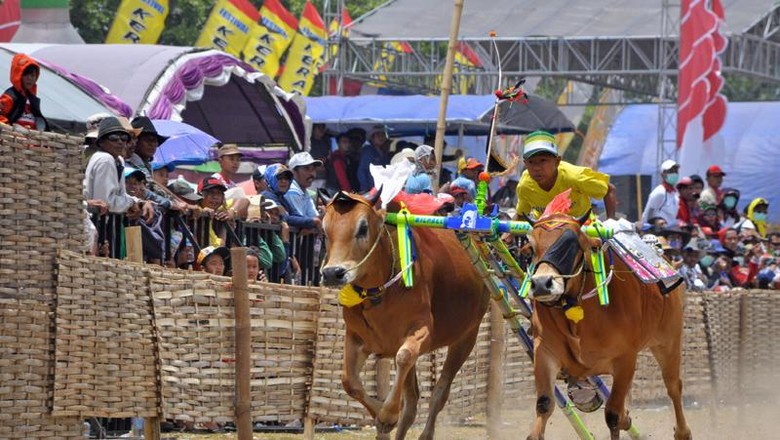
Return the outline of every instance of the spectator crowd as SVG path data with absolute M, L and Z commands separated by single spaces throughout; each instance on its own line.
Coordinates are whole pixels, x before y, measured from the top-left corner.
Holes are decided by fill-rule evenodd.
M 460 151 L 441 160 L 456 163 L 456 176 L 443 167 L 436 186 L 432 180 L 437 166 L 432 137 L 426 137 L 421 144 L 389 139 L 383 125 L 366 130 L 355 128 L 334 135 L 322 124 L 314 124 L 308 152 L 294 153 L 287 162 L 257 165 L 248 187 L 238 180 L 243 153 L 236 144 L 213 145 L 220 170 L 191 184 L 181 177 L 169 181 L 172 165 L 154 162 L 155 152 L 166 141 L 148 117 L 138 116 L 131 120 L 100 113 L 88 119 L 84 148 L 84 176 L 85 226 L 89 239 L 88 253 L 122 257 L 122 241 L 107 241 L 107 226 L 99 219 L 114 215 L 122 225 L 138 225 L 141 229 L 144 261 L 223 275 L 230 273 L 229 245 L 250 245 L 247 260 L 251 281 L 302 283 L 300 255 L 305 254 L 316 270 L 321 247 L 323 200 L 339 191 L 367 193 L 375 187 L 370 167 L 410 161 L 414 169 L 402 188 L 407 194 L 433 194 L 441 204 L 440 214 L 457 214 L 463 205 L 476 199 L 478 178 L 486 166 L 474 157 L 464 157 Z M 678 163 L 670 159 L 660 165 L 660 184 L 649 193 L 638 229 L 648 243 L 652 243 L 681 273 L 689 289 L 723 291 L 738 288 L 780 289 L 780 232 L 770 230 L 767 220 L 769 205 L 765 198 L 741 201 L 739 189 L 724 185 L 727 175 L 718 164 L 708 167 L 704 180 L 700 175 L 680 176 Z M 589 213 L 595 199 L 602 200 L 606 217 L 616 216 L 616 193 L 608 175 L 562 161 L 554 137 L 542 131 L 527 135 L 523 148 L 524 170 L 518 178 L 508 177 L 504 185 L 488 198 L 489 209 L 496 204 L 507 219 L 539 213 L 554 196 L 571 189 L 571 212 L 577 216 Z M 11 86 L 0 97 L 0 122 L 38 130 L 49 130 L 37 93 L 40 64 L 25 54 L 16 54 L 11 63 Z M 307 252 L 301 249 L 300 242 L 307 237 L 311 245 Z

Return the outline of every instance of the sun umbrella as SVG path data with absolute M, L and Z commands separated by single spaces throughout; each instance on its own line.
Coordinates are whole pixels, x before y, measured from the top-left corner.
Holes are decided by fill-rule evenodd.
M 186 123 L 169 120 L 151 120 L 160 135 L 168 137 L 166 141 L 161 144 L 154 156 L 154 162 L 169 165 L 196 165 L 205 163 L 210 159 L 214 144 L 221 142 L 216 138 Z
M 555 103 L 535 95 L 529 94 L 527 103 L 505 101 L 500 104 L 498 124 L 526 133 L 530 133 L 537 130 L 544 130 L 553 133 L 572 132 L 575 128 L 572 122 L 560 111 Z M 481 118 L 483 122 L 489 123 L 493 113 L 492 105 L 485 112 Z

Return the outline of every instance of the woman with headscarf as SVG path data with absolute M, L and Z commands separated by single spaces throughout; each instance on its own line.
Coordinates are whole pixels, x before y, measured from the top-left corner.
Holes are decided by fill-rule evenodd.
M 741 235 L 750 234 L 754 232 L 761 238 L 765 238 L 767 233 L 767 219 L 768 203 L 766 199 L 762 198 L 756 198 L 749 203 L 749 205 L 745 207 L 744 213 L 744 217 L 735 227 L 740 234 Z
M 429 173 L 434 169 L 436 162 L 433 148 L 424 144 L 417 147 L 414 151 L 414 157 L 415 169 L 412 174 L 408 178 L 404 188 L 406 192 L 411 194 L 426 193 L 432 193 L 433 189 Z

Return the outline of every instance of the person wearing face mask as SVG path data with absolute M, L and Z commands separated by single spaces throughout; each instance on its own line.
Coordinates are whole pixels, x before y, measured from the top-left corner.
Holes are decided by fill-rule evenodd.
M 669 224 L 676 224 L 679 205 L 679 194 L 675 186 L 679 180 L 679 164 L 673 160 L 666 160 L 661 165 L 661 182 L 649 195 L 642 217 L 642 223 L 648 223 L 650 218 L 657 217 L 662 217 Z
M 766 238 L 767 230 L 767 219 L 768 203 L 766 199 L 762 198 L 755 198 L 744 210 L 744 217 L 735 226 L 739 234 L 744 235 L 756 235 L 762 239 Z
M 723 197 L 721 201 L 717 206 L 718 214 L 718 218 L 721 227 L 732 227 L 740 221 L 740 215 L 737 210 L 737 206 L 740 196 L 739 190 L 732 188 L 724 188 L 723 193 Z

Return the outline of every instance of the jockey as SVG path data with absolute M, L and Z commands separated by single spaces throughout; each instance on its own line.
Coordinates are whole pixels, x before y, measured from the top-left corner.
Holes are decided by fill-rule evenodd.
M 537 131 L 528 135 L 524 142 L 523 157 L 525 168 L 516 190 L 517 196 L 516 219 L 521 219 L 523 214 L 529 215 L 536 211 L 541 212 L 554 197 L 568 189 L 572 189 L 571 196 L 572 201 L 570 214 L 575 217 L 585 215 L 591 207 L 591 198 L 604 199 L 607 218 L 614 218 L 616 205 L 615 186 L 609 182 L 609 175 L 594 171 L 586 167 L 577 166 L 561 160 L 554 136 L 548 132 Z

